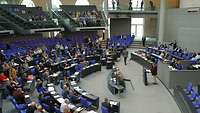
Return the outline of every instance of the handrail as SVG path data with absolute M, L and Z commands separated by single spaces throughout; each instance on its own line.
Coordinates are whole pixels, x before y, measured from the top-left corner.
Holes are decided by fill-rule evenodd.
M 68 15 L 68 17 L 74 24 L 79 25 L 75 27 L 78 27 L 80 25 L 69 15 L 66 11 L 62 10 L 65 14 L 67 17 Z
M 62 21 L 62 22 L 68 29 L 73 30 L 73 27 L 77 27 L 75 25 L 71 25 L 71 21 L 68 26 L 65 21 L 65 18 L 64 18 L 58 14 L 53 10 L 51 10 L 56 17 Z

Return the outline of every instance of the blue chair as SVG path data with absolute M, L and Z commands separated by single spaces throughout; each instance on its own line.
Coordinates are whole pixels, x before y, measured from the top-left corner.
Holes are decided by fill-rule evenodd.
M 59 108 L 55 107 L 54 106 L 55 112 L 56 113 L 62 113 Z
M 193 86 L 191 82 L 189 82 L 186 88 L 186 94 L 191 94 L 191 93 L 193 90 Z
M 192 91 L 190 95 L 188 95 L 189 99 L 192 101 L 194 101 L 198 95 L 197 94 L 195 91 Z
M 20 113 L 26 113 L 26 109 L 24 110 L 20 110 Z
M 90 60 L 89 63 L 91 65 L 96 63 L 96 60 Z
M 107 107 L 103 106 L 101 106 L 101 109 L 102 113 L 109 113 L 109 109 Z
M 76 73 L 77 72 L 81 72 L 83 67 L 83 65 L 81 64 L 79 64 L 75 66 Z
M 176 64 L 176 69 L 181 70 L 183 69 L 183 65 L 179 64 Z
M 50 111 L 50 109 L 49 105 L 42 103 L 42 107 L 48 112 Z
M 194 107 L 196 108 L 200 108 L 200 96 L 197 96 L 195 101 L 193 102 L 192 102 Z
M 27 107 L 27 105 L 25 104 L 16 104 L 15 106 L 17 110 L 25 110 Z
M 86 100 L 88 99 L 86 99 L 82 97 L 81 96 L 80 101 L 81 105 L 84 107 L 88 108 L 93 104 L 90 102 Z

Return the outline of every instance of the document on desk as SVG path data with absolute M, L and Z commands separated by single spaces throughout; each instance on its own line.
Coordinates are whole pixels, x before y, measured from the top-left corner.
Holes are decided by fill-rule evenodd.
M 34 66 L 30 66 L 27 68 L 31 69 L 35 67 Z
M 57 95 L 53 97 L 56 99 L 60 97 L 61 96 Z
M 76 106 L 70 103 L 69 105 L 68 103 L 68 107 L 71 109 L 75 108 Z
M 87 112 L 88 113 L 98 113 L 92 110 Z
M 87 95 L 88 93 L 87 92 L 83 92 L 82 95 Z
M 58 98 L 57 101 L 60 103 L 64 103 L 66 101 L 62 98 Z
M 110 101 L 110 104 L 113 105 L 117 105 L 117 102 L 113 101 Z
M 75 72 L 74 75 L 78 75 L 79 73 L 80 72 Z
M 54 87 L 48 87 L 48 91 L 51 91 L 49 92 L 54 91 Z
M 29 83 L 29 84 L 33 82 L 30 80 L 26 82 Z
M 25 98 L 29 98 L 30 96 L 29 95 L 25 95 Z
M 78 107 L 75 111 L 79 112 L 83 110 L 83 108 L 82 107 Z
M 53 83 L 49 83 L 49 84 L 46 85 L 48 86 L 53 86 Z
M 54 91 L 50 92 L 50 94 L 55 95 L 56 93 L 57 92 Z
M 78 84 L 74 81 L 70 82 L 70 83 L 72 86 Z
M 78 86 L 73 88 L 76 90 L 79 91 L 83 90 Z

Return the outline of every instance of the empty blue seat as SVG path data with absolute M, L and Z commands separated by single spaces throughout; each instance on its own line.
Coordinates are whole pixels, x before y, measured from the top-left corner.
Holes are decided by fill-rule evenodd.
M 192 102 L 194 107 L 197 108 L 199 108 L 200 106 L 200 96 L 197 96 L 195 101 L 193 102 Z
M 20 110 L 20 113 L 26 113 L 26 110 Z
M 197 94 L 195 91 L 192 91 L 190 95 L 188 95 L 188 96 L 191 101 L 195 100 L 198 95 Z
M 91 65 L 96 63 L 96 60 L 90 60 L 89 63 Z
M 88 108 L 93 104 L 90 102 L 86 100 L 88 99 L 86 99 L 82 97 L 81 96 L 80 101 L 81 105 L 87 108 Z
M 25 104 L 16 104 L 15 106 L 17 110 L 25 110 L 27 107 L 27 105 Z
M 191 93 L 193 90 L 193 86 L 191 82 L 189 82 L 186 88 L 186 94 L 191 94 Z

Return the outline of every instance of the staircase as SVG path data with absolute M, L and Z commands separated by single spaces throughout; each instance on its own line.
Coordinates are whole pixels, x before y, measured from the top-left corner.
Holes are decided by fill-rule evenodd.
M 129 47 L 130 48 L 135 48 L 142 49 L 146 47 L 155 46 L 156 44 L 156 42 L 152 41 L 146 41 L 146 43 L 145 47 L 143 47 L 142 42 L 143 41 L 136 41 L 138 40 L 134 41 L 133 42 Z
M 146 48 L 142 46 L 142 42 L 140 41 L 133 41 L 133 43 L 128 47 L 131 48 L 136 48 L 141 49 Z

